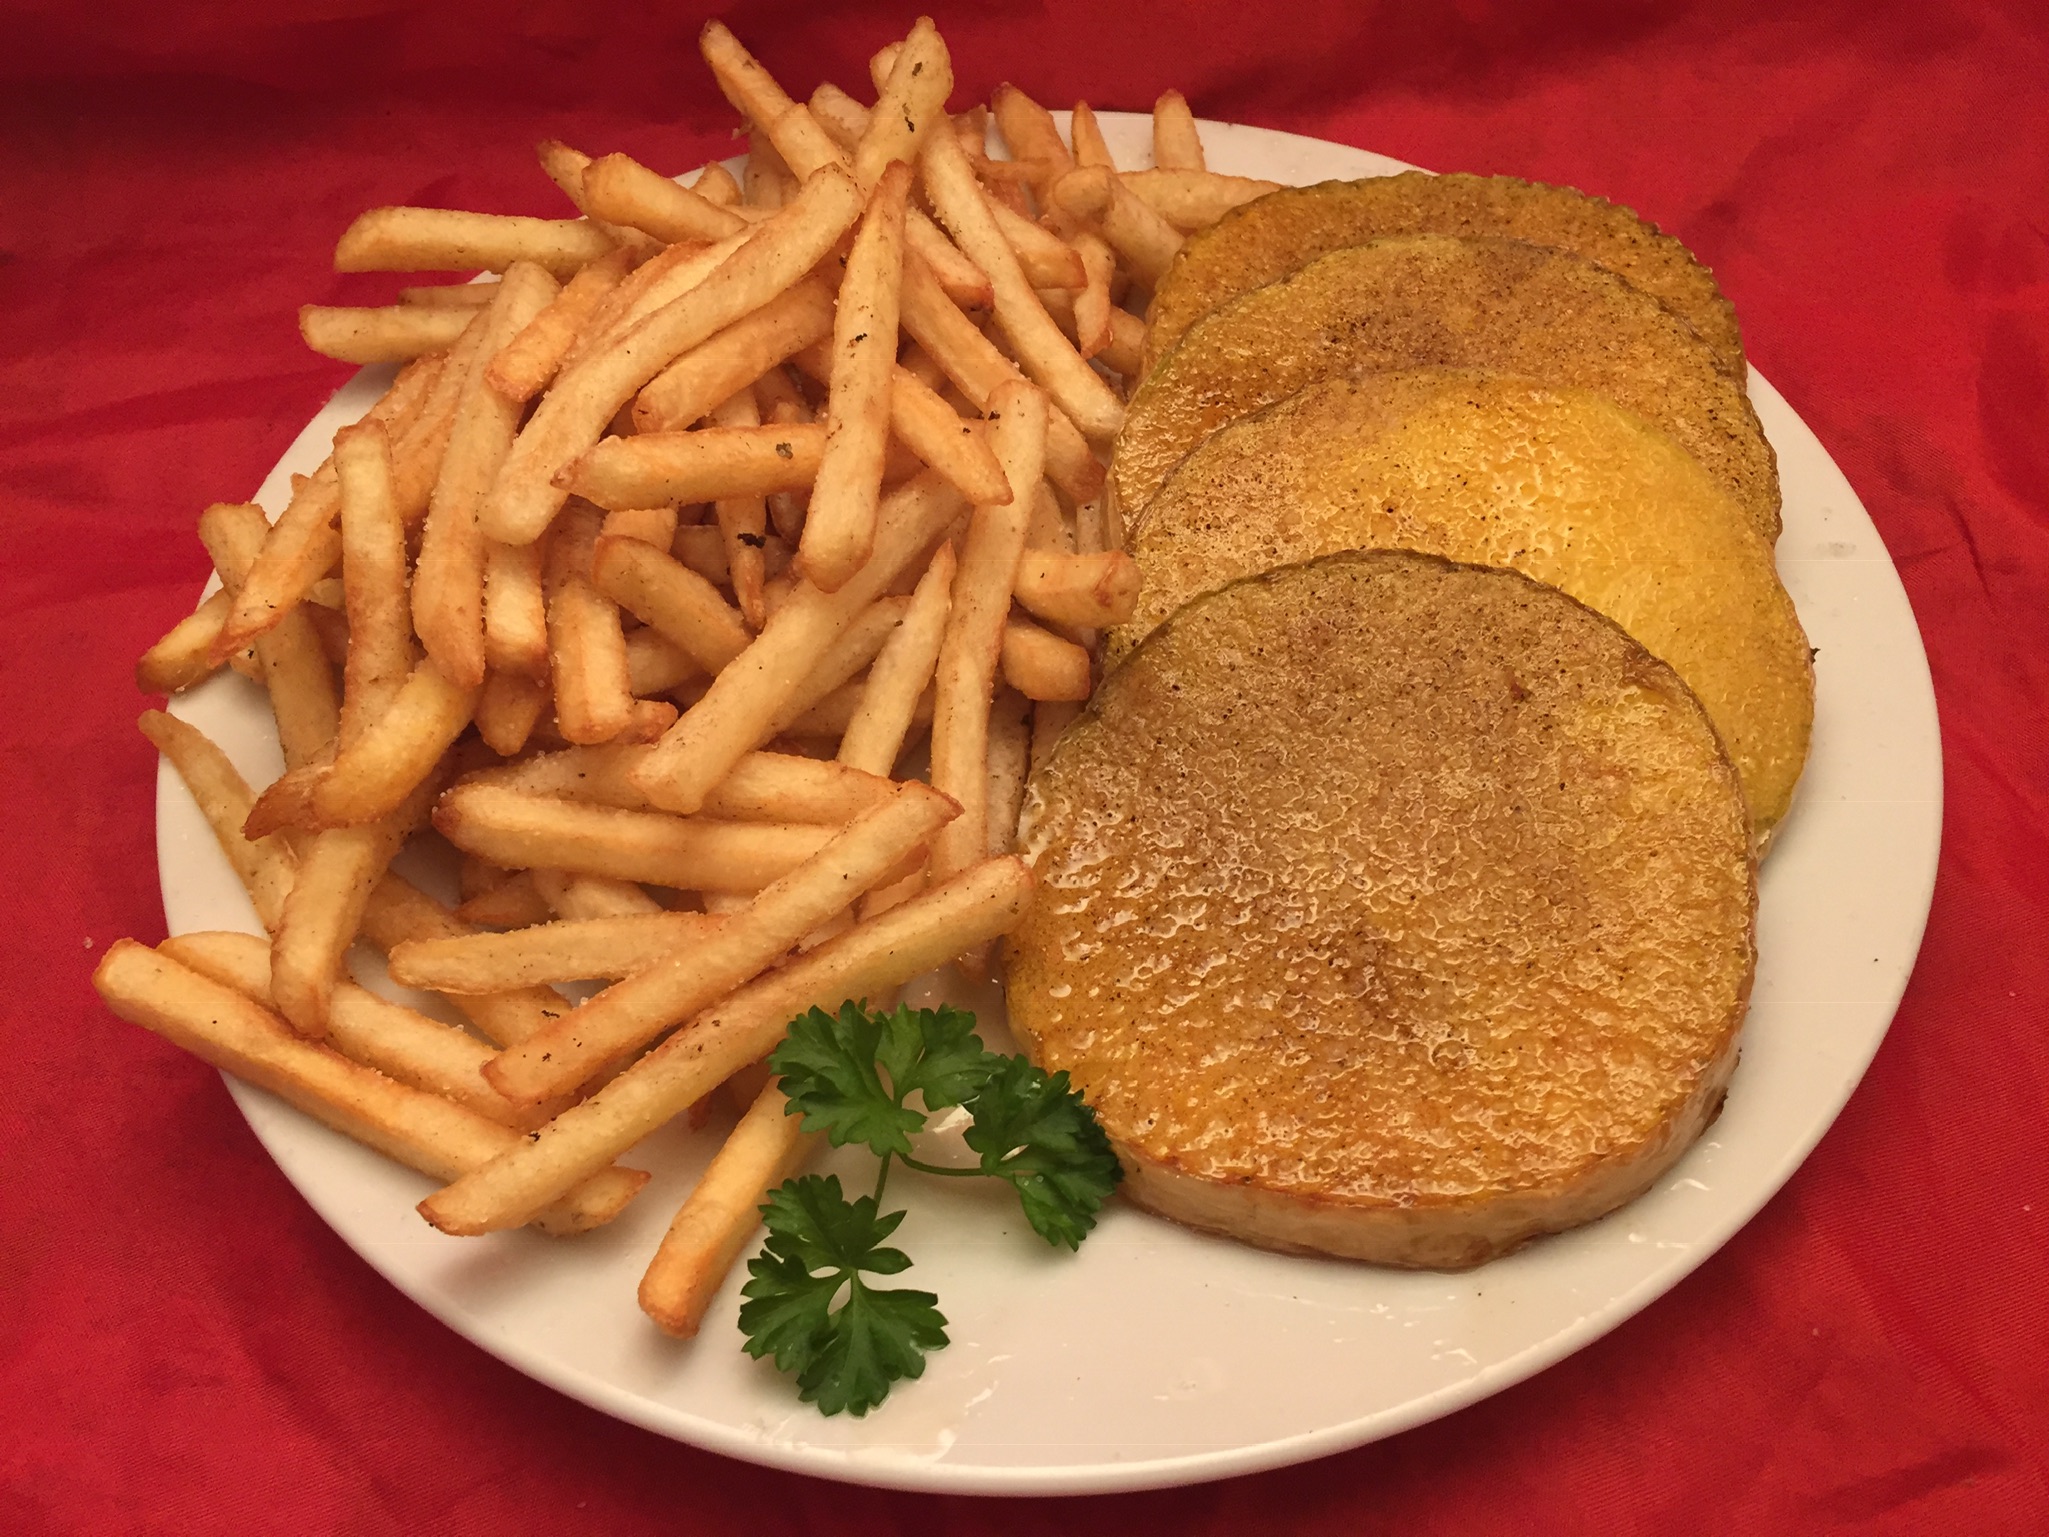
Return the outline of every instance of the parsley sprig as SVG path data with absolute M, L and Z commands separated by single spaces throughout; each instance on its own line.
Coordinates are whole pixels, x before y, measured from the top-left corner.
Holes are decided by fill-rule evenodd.
M 974 1033 L 974 1015 L 957 1009 L 873 1011 L 850 1000 L 834 1015 L 815 1008 L 797 1019 L 769 1063 L 805 1132 L 824 1132 L 833 1145 L 864 1144 L 880 1159 L 873 1193 L 849 1200 L 836 1176 L 799 1176 L 773 1190 L 761 1210 L 768 1232 L 761 1255 L 750 1263 L 740 1320 L 748 1352 L 796 1374 L 800 1397 L 826 1413 L 864 1414 L 884 1399 L 895 1381 L 921 1376 L 925 1353 L 947 1345 L 946 1322 L 931 1292 L 877 1288 L 864 1277 L 900 1274 L 912 1261 L 887 1242 L 906 1214 L 879 1209 L 893 1161 L 936 1177 L 995 1177 L 1013 1186 L 1030 1227 L 1051 1245 L 1078 1248 L 1122 1174 L 1106 1136 L 1064 1072 L 1048 1075 L 1023 1058 L 992 1054 Z M 916 1158 L 911 1141 L 934 1111 L 964 1106 L 972 1122 L 963 1137 L 979 1164 L 954 1168 Z

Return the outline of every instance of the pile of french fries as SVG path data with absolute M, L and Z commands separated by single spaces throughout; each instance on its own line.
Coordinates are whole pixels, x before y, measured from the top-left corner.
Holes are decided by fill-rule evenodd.
M 363 214 L 339 241 L 341 271 L 497 273 L 495 280 L 408 289 L 388 308 L 304 310 L 304 337 L 327 356 L 404 367 L 272 524 L 255 505 L 216 504 L 199 521 L 222 587 L 141 659 L 142 688 L 175 694 L 230 665 L 268 690 L 286 771 L 258 795 L 193 725 L 152 710 L 140 724 L 197 799 L 270 937 L 217 933 L 114 946 L 94 978 L 113 1010 L 445 1184 L 419 1208 L 444 1233 L 581 1232 L 614 1217 L 648 1177 L 616 1162 L 644 1136 L 722 1091 L 748 1108 L 667 1233 L 641 1288 L 642 1307 L 669 1332 L 689 1336 L 754 1228 L 758 1203 L 811 1149 L 760 1064 L 800 1012 L 885 995 L 949 960 L 977 969 L 1029 902 L 1033 878 L 1011 849 L 1025 776 L 1091 691 L 1095 634 L 1130 615 L 1138 575 L 1103 507 L 1103 464 L 1145 336 L 1138 310 L 1185 235 L 1270 185 L 1208 173 L 1186 101 L 1170 92 L 1154 113 L 1155 169 L 1119 173 L 1085 104 L 1065 140 L 1048 112 L 1015 87 L 956 117 L 946 45 L 923 20 L 872 60 L 873 107 L 829 84 L 797 103 L 717 21 L 701 49 L 749 135 L 744 175 L 710 164 L 686 187 L 630 158 L 541 145 L 540 161 L 580 215 L 557 220 L 390 207 Z M 430 828 L 460 853 L 462 904 L 452 908 L 391 870 L 394 856 Z M 466 1029 L 388 1001 L 351 981 L 348 953 L 359 940 L 382 952 L 395 981 L 445 995 Z M 573 1007 L 557 983 L 607 983 Z M 992 114 L 1010 158 L 985 152 Z

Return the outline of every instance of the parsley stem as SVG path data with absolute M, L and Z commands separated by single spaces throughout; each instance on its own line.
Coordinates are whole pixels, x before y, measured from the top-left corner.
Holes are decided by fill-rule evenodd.
M 884 1192 L 893 1154 L 885 1152 L 879 1155 L 878 1175 L 872 1197 L 879 1207 Z
M 979 1177 L 991 1172 L 979 1166 L 969 1167 L 954 1167 L 931 1164 L 906 1155 L 897 1155 L 906 1166 L 924 1174 L 947 1177 Z

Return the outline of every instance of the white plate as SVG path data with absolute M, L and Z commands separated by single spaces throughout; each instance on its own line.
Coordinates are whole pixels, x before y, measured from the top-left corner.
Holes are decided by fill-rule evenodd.
M 349 1143 L 261 1092 L 234 1086 L 244 1113 L 285 1174 L 353 1249 L 409 1296 L 485 1350 L 597 1409 L 689 1443 L 763 1464 L 867 1484 L 947 1492 L 1067 1494 L 1147 1488 L 1240 1474 L 1344 1450 L 1442 1415 L 1523 1379 L 1617 1326 L 1701 1263 L 1771 1197 L 1830 1125 L 1880 1043 L 1914 962 L 1932 890 L 1942 813 L 1938 729 L 1925 655 L 1900 581 L 1872 524 L 1832 460 L 1777 393 L 1753 373 L 1750 391 L 1780 460 L 1785 506 L 1779 565 L 1818 653 L 1813 761 L 1761 882 L 1761 960 L 1741 1064 L 1720 1120 L 1661 1186 L 1614 1216 L 1464 1275 L 1408 1274 L 1259 1252 L 1116 1207 L 1077 1256 L 1052 1254 L 992 1192 L 901 1174 L 890 1189 L 911 1207 L 900 1240 L 917 1262 L 906 1282 L 938 1293 L 954 1342 L 866 1419 L 819 1417 L 776 1372 L 740 1352 L 736 1274 L 692 1345 L 668 1341 L 638 1311 L 634 1292 L 648 1255 L 718 1138 L 671 1127 L 635 1153 L 656 1179 L 612 1228 L 560 1244 L 522 1232 L 459 1240 L 431 1231 L 412 1211 L 431 1183 Z M 169 929 L 257 928 L 249 906 L 180 781 L 166 768 L 158 786 L 159 858 Z M 1203 125 L 1214 168 L 1293 182 L 1391 172 L 1399 163 L 1350 148 L 1255 128 Z M 177 702 L 260 784 L 280 767 L 268 715 L 255 691 L 230 675 Z M 312 471 L 338 425 L 359 415 L 382 382 L 366 375 L 341 392 L 308 427 L 265 484 L 260 500 L 279 507 L 290 473 Z M 1145 117 L 1105 113 L 1105 133 L 1127 166 L 1148 156 Z

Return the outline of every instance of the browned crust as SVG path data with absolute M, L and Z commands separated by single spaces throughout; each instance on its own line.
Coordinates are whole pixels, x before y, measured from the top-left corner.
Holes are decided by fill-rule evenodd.
M 1238 294 L 1281 277 L 1329 251 L 1389 235 L 1418 233 L 1499 236 L 1567 250 L 1617 273 L 1673 311 L 1712 349 L 1724 371 L 1741 380 L 1746 368 L 1735 311 L 1708 270 L 1685 246 L 1627 208 L 1573 189 L 1502 176 L 1408 173 L 1279 190 L 1241 206 L 1187 240 L 1153 296 L 1143 367 L 1147 373 L 1197 319 Z

